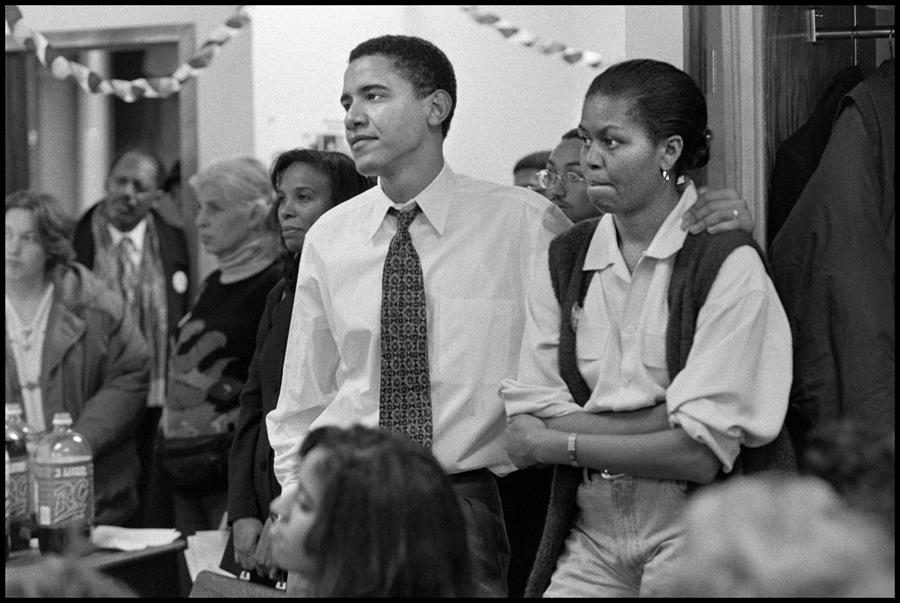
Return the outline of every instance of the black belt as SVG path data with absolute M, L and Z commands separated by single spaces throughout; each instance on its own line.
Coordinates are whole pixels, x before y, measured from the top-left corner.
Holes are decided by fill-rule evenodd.
M 493 479 L 493 474 L 488 469 L 483 468 L 448 475 L 453 484 L 461 484 L 488 481 Z

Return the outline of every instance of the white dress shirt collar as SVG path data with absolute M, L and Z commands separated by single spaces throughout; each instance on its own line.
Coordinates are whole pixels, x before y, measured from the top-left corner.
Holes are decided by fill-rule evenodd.
M 143 218 L 131 231 L 125 234 L 111 225 L 107 226 L 109 232 L 111 237 L 112 246 L 115 247 L 122 239 L 126 237 L 130 238 L 134 246 L 135 253 L 138 258 L 142 257 L 144 238 L 147 227 L 147 219 Z
M 392 207 L 402 209 L 415 202 L 421 209 L 426 218 L 439 235 L 443 234 L 449 213 L 451 209 L 452 198 L 457 185 L 457 176 L 445 161 L 440 173 L 421 192 L 405 204 L 396 204 L 382 191 L 380 182 L 375 188 L 376 201 L 372 204 L 372 210 L 366 235 L 371 239 L 383 222 L 388 210 Z
M 655 235 L 645 253 L 647 257 L 658 259 L 664 259 L 678 252 L 682 247 L 687 234 L 680 226 L 683 215 L 697 201 L 697 192 L 694 184 L 689 182 L 686 186 L 677 204 L 665 219 Z M 621 253 L 618 247 L 613 218 L 612 214 L 606 214 L 602 218 L 592 239 L 586 254 L 583 271 L 601 270 L 615 264 L 617 260 L 621 258 Z M 601 230 L 606 233 L 602 237 Z

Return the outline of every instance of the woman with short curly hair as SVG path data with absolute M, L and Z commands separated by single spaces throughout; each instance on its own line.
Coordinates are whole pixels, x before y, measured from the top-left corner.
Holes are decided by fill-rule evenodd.
M 69 237 L 75 224 L 56 197 L 36 191 L 18 191 L 6 196 L 5 233 L 6 403 L 21 404 L 26 423 L 36 435 L 49 430 L 55 412 L 68 412 L 74 421 L 73 426 L 91 445 L 94 465 L 94 518 L 99 524 L 127 525 L 138 507 L 137 480 L 139 465 L 133 434 L 148 392 L 149 353 L 144 339 L 118 292 L 111 291 L 86 268 L 75 261 Z

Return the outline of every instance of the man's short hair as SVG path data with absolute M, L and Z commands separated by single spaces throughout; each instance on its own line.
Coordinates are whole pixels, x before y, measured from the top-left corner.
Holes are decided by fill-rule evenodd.
M 513 170 L 514 173 L 524 169 L 533 169 L 540 170 L 545 168 L 550 156 L 551 152 L 550 150 L 543 150 L 528 154 L 517 161 Z
M 450 97 L 452 103 L 449 113 L 441 125 L 443 137 L 446 137 L 457 103 L 456 79 L 452 64 L 444 53 L 432 43 L 418 37 L 398 35 L 385 35 L 362 42 L 352 50 L 349 56 L 349 62 L 371 55 L 382 55 L 393 59 L 395 67 L 402 77 L 413 84 L 419 99 L 439 89 L 446 91 Z
M 110 164 L 107 176 L 112 173 L 118 163 L 127 155 L 136 155 L 145 158 L 155 165 L 156 172 L 156 178 L 155 183 L 157 191 L 164 188 L 167 175 L 163 162 L 158 154 L 144 147 L 134 146 L 130 146 L 124 148 L 117 152 Z

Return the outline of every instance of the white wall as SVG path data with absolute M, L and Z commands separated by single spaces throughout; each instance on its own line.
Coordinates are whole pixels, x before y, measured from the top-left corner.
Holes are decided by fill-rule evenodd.
M 552 148 L 564 131 L 578 124 L 582 95 L 599 71 L 565 62 L 559 53 L 548 55 L 506 39 L 492 27 L 479 24 L 458 6 L 306 6 L 254 7 L 253 66 L 255 153 L 266 162 L 283 149 L 313 144 L 316 134 L 331 122 L 340 124 L 344 112 L 338 101 L 349 52 L 361 41 L 382 34 L 416 35 L 432 41 L 446 53 L 456 69 L 459 103 L 445 146 L 447 159 L 457 171 L 499 182 L 512 183 L 512 167 L 520 157 L 535 150 Z M 681 6 L 541 6 L 480 6 L 544 40 L 556 40 L 578 49 L 596 51 L 609 60 L 646 56 L 683 64 Z
M 631 5 L 626 7 L 625 29 L 626 33 L 626 50 L 627 58 L 650 58 L 668 62 L 679 68 L 684 68 L 684 31 L 683 5 Z
M 387 32 L 396 32 L 400 27 L 402 7 L 370 6 L 311 6 L 254 6 L 253 11 L 253 72 L 255 139 L 255 154 L 267 164 L 279 152 L 298 146 L 312 146 L 324 120 L 332 120 L 341 125 L 344 112 L 339 102 L 346 59 L 356 42 Z

